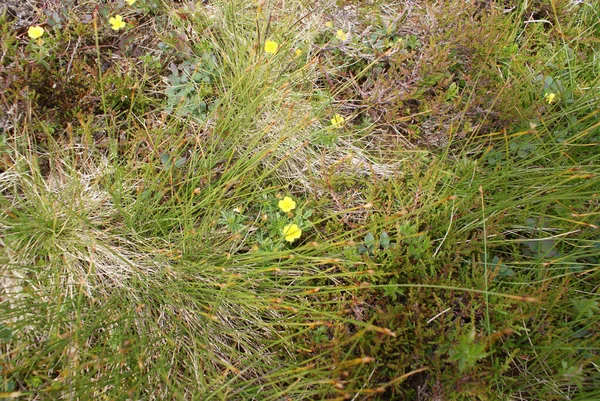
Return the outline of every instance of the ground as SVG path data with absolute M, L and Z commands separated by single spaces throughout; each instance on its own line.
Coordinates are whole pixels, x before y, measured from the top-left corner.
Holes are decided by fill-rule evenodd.
M 599 202 L 600 178 L 599 5 L 596 1 L 290 1 L 227 0 L 198 2 L 120 1 L 4 1 L 0 7 L 0 228 L 0 399 L 381 400 L 599 400 Z M 43 27 L 42 37 L 31 37 L 30 27 Z

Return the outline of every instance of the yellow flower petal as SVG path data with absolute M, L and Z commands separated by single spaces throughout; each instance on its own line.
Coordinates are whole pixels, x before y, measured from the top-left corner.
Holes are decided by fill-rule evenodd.
M 303 51 L 299 49 L 296 49 L 295 52 L 295 56 L 298 57 L 302 55 Z
M 126 3 L 131 6 L 137 1 L 135 0 L 125 0 Z
M 283 198 L 285 199 L 279 201 L 278 204 L 279 208 L 284 212 L 289 212 L 296 207 L 296 202 L 291 198 L 287 196 Z
M 44 28 L 40 26 L 30 26 L 28 30 L 28 36 L 33 39 L 37 39 L 41 37 L 44 33 Z
M 275 54 L 277 53 L 279 46 L 277 42 L 271 40 L 267 40 L 265 43 L 264 47 L 264 51 L 268 53 Z
M 334 26 L 333 21 L 327 21 L 325 24 L 326 27 L 328 28 L 332 28 Z
M 301 237 L 302 231 L 296 224 L 288 224 L 290 225 L 286 225 L 283 229 L 283 233 L 285 240 L 291 243 L 297 239 Z
M 345 122 L 345 121 L 344 117 L 339 114 L 335 114 L 331 120 L 330 121 L 333 127 L 341 127 Z
M 554 93 L 546 93 L 544 97 L 545 101 L 549 104 L 553 103 L 556 99 L 556 94 Z
M 109 19 L 109 23 L 111 24 L 111 29 L 117 31 L 122 28 L 126 26 L 126 24 L 123 20 L 122 16 L 118 15 L 114 15 L 116 16 Z
M 348 36 L 349 35 L 342 30 L 340 28 L 336 33 L 336 37 L 341 41 L 343 42 L 347 40 Z

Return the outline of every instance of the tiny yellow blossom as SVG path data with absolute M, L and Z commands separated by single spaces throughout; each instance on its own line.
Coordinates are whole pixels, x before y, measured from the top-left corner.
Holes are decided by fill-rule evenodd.
M 297 239 L 301 237 L 302 231 L 296 224 L 288 224 L 290 225 L 286 225 L 283 229 L 283 233 L 285 240 L 291 243 Z
M 340 28 L 336 33 L 336 37 L 341 41 L 343 42 L 347 40 L 348 36 L 349 35 L 342 30 Z
M 330 121 L 332 125 L 333 126 L 337 128 L 337 127 L 341 127 L 345 122 L 345 121 L 344 117 L 339 114 L 335 114 L 331 120 Z
M 334 26 L 333 21 L 327 21 L 325 24 L 326 27 L 328 28 L 332 28 Z
M 284 212 L 289 212 L 296 207 L 296 202 L 291 198 L 287 196 L 278 202 L 278 204 L 279 208 Z
M 271 40 L 267 40 L 265 43 L 264 47 L 264 51 L 268 53 L 275 54 L 277 53 L 279 46 L 280 45 L 276 42 Z
M 118 15 L 114 15 L 116 16 L 109 19 L 109 23 L 111 24 L 111 28 L 116 31 L 117 31 L 126 26 L 126 24 L 123 20 L 122 16 Z
M 556 99 L 556 97 L 555 93 L 546 93 L 544 97 L 545 101 L 549 104 L 553 103 Z
M 135 0 L 125 0 L 126 3 L 131 6 L 137 1 Z
M 295 56 L 298 57 L 302 55 L 303 51 L 300 49 L 296 49 L 295 52 Z
M 32 39 L 37 39 L 44 35 L 44 28 L 40 26 L 30 26 L 28 30 L 28 36 Z

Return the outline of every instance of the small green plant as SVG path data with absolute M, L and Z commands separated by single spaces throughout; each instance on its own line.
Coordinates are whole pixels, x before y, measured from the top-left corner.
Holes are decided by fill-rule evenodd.
M 226 227 L 230 232 L 235 233 L 242 231 L 246 227 L 246 222 L 247 218 L 242 214 L 240 210 L 221 210 L 221 216 L 218 221 L 218 224 Z
M 185 164 L 188 158 L 184 157 L 174 158 L 169 154 L 165 153 L 165 154 L 161 155 L 160 159 L 162 164 L 161 169 L 165 171 L 167 171 L 173 168 L 175 168 L 182 169 Z
M 386 231 L 382 231 L 379 236 L 377 241 L 372 233 L 373 232 L 368 232 L 364 238 L 362 243 L 358 244 L 358 252 L 360 255 L 367 254 L 372 256 L 380 250 L 386 250 L 395 244 L 390 242 L 390 237 Z
M 471 326 L 463 328 L 462 334 L 460 334 L 455 342 L 447 344 L 440 348 L 440 352 L 447 352 L 449 356 L 448 361 L 453 362 L 458 362 L 459 371 L 463 372 L 470 368 L 474 367 L 478 361 L 488 356 L 490 354 L 486 352 L 487 346 L 487 342 L 477 341 L 475 328 Z
M 411 50 L 415 50 L 421 48 L 423 45 L 420 40 L 416 35 L 410 34 L 405 40 L 405 45 L 407 49 Z
M 444 99 L 447 101 L 451 101 L 458 97 L 460 89 L 456 82 L 452 82 L 448 88 L 445 95 Z
M 417 226 L 409 222 L 406 223 L 399 226 L 398 232 L 401 237 L 400 241 L 408 246 L 408 254 L 414 258 L 419 258 L 423 256 L 427 250 L 431 249 L 431 241 L 429 237 L 426 233 L 419 233 Z
M 222 210 L 218 225 L 226 228 L 229 232 L 234 233 L 245 232 L 244 242 L 252 244 L 250 248 L 244 248 L 244 250 L 254 252 L 259 250 L 266 251 L 280 251 L 285 248 L 286 242 L 292 244 L 305 235 L 305 229 L 311 225 L 310 218 L 313 213 L 313 209 L 304 205 L 296 209 L 297 204 L 291 197 L 286 196 L 276 202 L 271 197 L 265 196 L 262 201 L 254 204 L 240 205 L 230 210 Z M 249 216 L 257 216 L 252 218 Z
M 502 278 L 509 277 L 514 275 L 514 271 L 513 271 L 508 264 L 502 263 L 502 260 L 498 256 L 494 256 L 491 260 L 491 264 L 494 270 L 495 275 L 493 280 L 498 280 Z
M 204 52 L 200 57 L 193 60 L 185 60 L 179 64 L 171 63 L 169 66 L 171 73 L 167 78 L 170 86 L 165 91 L 167 98 L 167 105 L 166 110 L 181 116 L 189 116 L 204 121 L 207 117 L 209 112 L 215 109 L 217 102 L 214 85 L 219 70 L 218 63 L 214 55 L 208 52 Z
M 315 343 L 319 344 L 327 342 L 329 339 L 328 329 L 325 325 L 321 325 L 311 332 L 311 335 Z

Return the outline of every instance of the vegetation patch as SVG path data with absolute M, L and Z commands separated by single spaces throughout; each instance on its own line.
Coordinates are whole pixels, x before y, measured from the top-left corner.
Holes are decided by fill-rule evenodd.
M 599 4 L 595 1 L 397 1 L 272 1 L 223 0 L 197 3 L 144 0 L 39 2 L 27 0 L 0 5 L 0 399 L 381 400 L 590 400 L 600 398 L 599 366 L 600 132 Z

